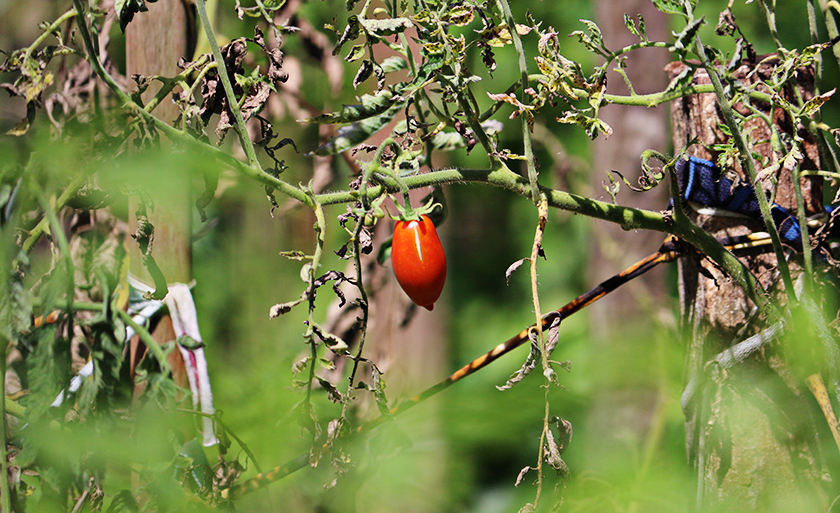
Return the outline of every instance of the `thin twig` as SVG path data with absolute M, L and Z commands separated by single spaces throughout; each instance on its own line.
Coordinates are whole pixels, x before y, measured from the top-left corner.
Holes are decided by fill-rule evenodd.
M 530 260 L 530 271 L 532 300 L 537 321 L 534 326 L 540 350 L 540 360 L 545 382 L 544 387 L 544 416 L 538 451 L 537 476 L 537 489 L 534 504 L 534 509 L 538 507 L 542 492 L 544 473 L 543 462 L 544 449 L 548 432 L 550 428 L 550 404 L 549 399 L 552 383 L 548 373 L 549 367 L 549 356 L 547 352 L 544 333 L 542 327 L 543 316 L 541 312 L 539 297 L 537 265 L 542 249 L 542 241 L 547 222 L 548 208 L 546 199 L 543 195 L 538 204 L 538 221 L 531 252 Z
M 520 102 L 525 101 L 526 95 L 525 91 L 528 86 L 528 72 L 524 50 L 522 43 L 516 28 L 516 24 L 509 6 L 507 0 L 497 0 L 497 4 L 500 10 L 503 14 L 518 58 L 518 64 L 521 76 L 521 95 Z M 524 148 L 524 153 L 527 169 L 527 174 L 531 189 L 531 200 L 537 205 L 540 201 L 541 196 L 538 185 L 538 180 L 532 145 L 531 134 L 531 124 L 528 120 L 531 113 L 524 111 L 521 115 L 521 129 Z

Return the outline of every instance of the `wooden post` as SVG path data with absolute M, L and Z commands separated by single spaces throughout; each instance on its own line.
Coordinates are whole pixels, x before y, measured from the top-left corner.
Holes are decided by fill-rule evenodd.
M 827 510 L 829 500 L 822 486 L 822 466 L 817 439 L 817 419 L 810 405 L 812 401 L 803 383 L 794 376 L 776 340 L 745 361 L 729 369 L 706 363 L 727 348 L 766 328 L 739 287 L 706 259 L 687 257 L 680 261 L 680 294 L 683 324 L 686 341 L 686 378 L 700 384 L 693 392 L 688 388 L 682 399 L 686 417 L 687 451 L 698 478 L 697 509 L 721 507 L 734 510 L 769 510 L 787 505 L 799 510 Z M 676 149 L 683 149 L 689 141 L 697 140 L 688 150 L 689 155 L 715 161 L 718 155 L 712 152 L 713 145 L 727 143 L 714 94 L 702 94 L 675 100 L 672 104 L 673 143 Z M 764 286 L 784 304 L 784 287 L 775 271 L 777 263 L 774 253 L 762 249 L 738 254 Z M 713 217 L 689 212 L 700 226 L 717 237 L 738 235 L 765 230 L 763 223 L 735 217 Z M 751 151 L 775 161 L 770 145 L 770 129 L 758 118 L 748 122 Z M 775 201 L 783 207 L 796 211 L 790 172 L 783 169 L 779 172 Z M 818 180 L 803 179 L 801 184 L 807 212 L 811 214 L 821 209 L 821 188 Z M 771 73 L 771 61 L 754 70 L 753 66 L 743 65 L 736 73 L 746 84 Z M 820 169 L 816 145 L 800 130 L 799 135 L 805 137 L 803 169 Z M 803 69 L 800 73 L 799 91 L 806 100 L 813 95 L 813 70 Z M 778 111 L 774 121 L 780 131 L 789 134 L 800 128 Z M 708 74 L 702 68 L 692 77 L 695 84 L 710 84 Z M 666 68 L 672 79 L 686 68 L 683 63 L 673 63 Z M 726 170 L 747 179 L 736 164 Z M 769 114 L 769 105 L 757 105 Z M 772 183 L 768 180 L 760 185 L 768 189 Z M 748 112 L 740 105 L 734 105 L 739 112 Z
M 189 16 L 190 6 L 181 0 L 159 0 L 148 4 L 149 12 L 138 13 L 126 29 L 126 56 L 128 77 L 138 74 L 148 77 L 154 75 L 173 76 L 178 73 L 177 63 L 181 57 L 192 58 L 188 53 L 191 45 L 188 37 L 196 32 L 187 28 L 195 20 Z M 155 209 L 148 212 L 149 220 L 155 226 L 153 256 L 168 283 L 188 283 L 191 279 L 191 214 L 190 179 L 188 171 L 170 172 L 165 182 L 151 183 L 149 192 Z M 129 242 L 130 271 L 142 281 L 153 286 L 154 281 L 145 268 L 137 244 Z M 178 351 L 171 351 L 170 364 L 173 369 L 173 378 L 181 387 L 187 385 L 183 362 Z M 153 113 L 163 121 L 172 122 L 178 117 L 178 107 L 170 101 L 162 101 Z M 162 344 L 176 338 L 170 319 L 166 318 L 160 322 L 152 336 Z M 130 347 L 132 368 L 144 356 L 146 347 L 134 340 Z M 159 90 L 160 84 L 154 81 L 142 97 L 146 102 Z M 137 203 L 133 201 L 130 210 L 130 232 L 135 233 L 137 225 L 134 215 Z
M 150 11 L 138 14 L 126 29 L 126 49 L 127 73 L 128 77 L 138 74 L 148 77 L 153 75 L 172 76 L 180 71 L 176 64 L 181 57 L 187 57 L 189 46 L 187 25 L 191 23 L 185 3 L 180 0 L 161 0 L 147 5 Z M 155 211 L 149 213 L 150 219 L 155 228 L 154 247 L 154 256 L 168 282 L 188 282 L 191 278 L 190 233 L 191 206 L 189 177 L 186 172 L 172 173 L 164 187 L 170 191 L 174 189 L 183 197 L 182 201 L 155 202 Z M 163 101 L 154 111 L 155 116 L 172 123 L 178 116 L 178 107 L 170 101 Z M 153 284 L 151 278 L 143 267 L 139 253 L 134 253 L 131 259 L 131 272 L 148 283 Z M 147 102 L 160 88 L 160 84 L 154 81 L 142 97 Z M 132 231 L 136 229 L 136 225 L 132 225 Z

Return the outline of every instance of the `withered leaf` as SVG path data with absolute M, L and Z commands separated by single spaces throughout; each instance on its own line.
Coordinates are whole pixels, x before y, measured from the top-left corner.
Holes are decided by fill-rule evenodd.
M 525 263 L 523 262 L 529 261 L 530 263 L 530 258 L 523 258 L 516 261 L 507 268 L 505 274 L 507 285 L 509 285 L 510 278 L 515 271 Z
M 323 389 L 327 391 L 328 397 L 333 403 L 339 403 L 343 400 L 341 394 L 333 384 L 327 380 L 319 377 L 317 377 L 318 382 Z
M 516 480 L 515 485 L 517 487 L 519 486 L 524 479 L 526 475 L 532 468 L 529 466 L 525 466 L 519 473 Z
M 538 342 L 536 338 L 537 334 L 536 330 L 533 326 L 528 332 L 528 336 L 530 340 L 530 352 L 526 360 L 523 364 L 520 369 L 515 372 L 506 382 L 503 386 L 497 386 L 496 388 L 501 391 L 507 390 L 511 388 L 516 384 L 520 382 L 535 369 L 541 355 Z
M 289 302 L 276 304 L 271 307 L 269 314 L 269 319 L 273 319 L 281 315 L 288 313 L 291 309 L 304 301 L 304 299 L 302 298 L 297 300 Z
M 282 82 L 286 82 L 289 77 L 287 72 L 281 70 L 283 64 L 284 54 L 279 48 L 269 48 L 265 41 L 264 35 L 259 27 L 255 27 L 255 33 L 254 42 L 263 50 L 267 57 L 269 62 L 269 66 L 265 76 L 273 83 Z

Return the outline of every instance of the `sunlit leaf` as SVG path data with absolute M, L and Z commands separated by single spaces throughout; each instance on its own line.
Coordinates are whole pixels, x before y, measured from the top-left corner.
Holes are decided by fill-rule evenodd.
M 393 102 L 382 114 L 366 118 L 361 121 L 355 122 L 350 125 L 339 128 L 336 133 L 330 140 L 319 147 L 313 154 L 320 156 L 326 156 L 336 154 L 348 150 L 365 141 L 384 127 L 404 108 L 405 100 L 397 102 Z

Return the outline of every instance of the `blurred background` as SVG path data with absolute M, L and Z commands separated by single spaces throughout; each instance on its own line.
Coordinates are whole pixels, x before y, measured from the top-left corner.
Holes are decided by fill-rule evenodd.
M 674 267 L 662 267 L 562 323 L 555 361 L 570 361 L 570 372 L 561 374 L 562 389 L 551 390 L 551 414 L 571 421 L 575 435 L 563 457 L 572 472 L 568 480 L 547 476 L 541 511 L 559 505 L 570 511 L 685 511 L 696 493 L 685 455 L 683 415 L 680 410 L 683 358 Z M 524 362 L 528 350 L 523 347 L 368 435 L 349 441 L 348 452 L 358 467 L 329 488 L 335 473 L 326 460 L 239 500 L 239 511 L 313 511 L 492 512 L 515 511 L 533 499 L 535 472 L 513 486 L 522 467 L 536 466 L 544 406 L 543 380 L 538 372 L 506 392 L 496 390 Z M 304 289 L 299 263 L 279 256 L 280 251 L 314 249 L 311 211 L 289 204 L 278 193 L 279 209 L 272 214 L 263 186 L 223 169 L 220 187 L 203 224 L 194 213 L 192 259 L 195 297 L 217 409 L 266 470 L 307 452 L 310 444 L 293 411 L 304 395 L 293 387 L 292 365 L 309 351 L 302 337 L 306 312 L 302 307 L 269 321 L 269 306 L 296 299 Z M 512 262 L 529 255 L 535 227 L 535 210 L 527 199 L 483 185 L 452 185 L 444 188 L 450 214 L 440 230 L 450 266 L 443 296 L 432 312 L 415 312 L 406 329 L 401 327 L 407 303 L 398 288 L 384 287 L 369 337 L 370 357 L 381 365 L 392 405 L 417 394 L 534 322 L 528 274 L 524 267 L 506 284 L 505 271 Z M 553 121 L 560 109 L 545 108 L 534 131 L 541 183 L 580 195 L 610 200 L 603 186 L 610 170 L 617 170 L 634 182 L 639 173 L 639 155 L 645 149 L 671 152 L 668 106 L 649 109 L 607 107 L 601 113 L 615 131 L 609 139 L 589 140 L 579 129 Z M 289 82 L 263 113 L 281 136 L 293 139 L 301 153 L 287 147 L 277 154 L 289 168 L 282 177 L 290 183 L 307 182 L 321 165 L 332 173 L 328 188 L 343 189 L 353 177 L 342 159 L 327 162 L 302 155 L 319 146 L 319 127 L 294 120 L 336 109 L 371 88 L 370 83 L 353 91 L 354 65 L 322 57 L 309 38 L 288 34 L 282 44 Z M 546 259 L 538 263 L 542 310 L 555 309 L 658 248 L 662 235 L 631 232 L 564 212 L 551 211 L 544 241 Z M 635 42 L 624 26 L 623 14 L 644 13 L 649 39 L 668 40 L 674 27 L 645 0 L 584 0 L 563 2 L 511 2 L 518 20 L 526 13 L 559 32 L 563 54 L 589 68 L 602 64 L 566 33 L 584 29 L 579 18 L 596 20 L 610 49 Z M 28 45 L 39 35 L 38 23 L 54 19 L 72 4 L 53 0 L 0 1 L 0 49 L 7 51 Z M 668 51 L 646 50 L 632 54 L 626 68 L 637 93 L 655 92 L 668 85 L 663 68 L 670 58 Z M 161 175 L 189 171 L 195 196 L 202 191 L 201 167 L 219 165 L 208 159 L 185 161 L 162 154 L 154 161 L 123 162 L 122 171 L 142 177 L 153 167 Z M 490 76 L 476 52 L 472 69 L 484 79 L 474 89 L 483 107 L 491 103 L 484 93 L 506 90 L 517 67 L 512 47 L 495 50 L 498 69 Z M 42 113 L 26 137 L 0 137 L 0 159 L 23 162 L 31 151 L 49 152 L 50 123 Z M 288 24 L 320 30 L 326 22 L 343 31 L 346 17 L 343 1 L 302 2 Z M 780 37 L 790 49 L 809 45 L 805 2 L 784 2 L 777 7 Z M 759 54 L 773 51 L 759 3 L 735 2 L 732 9 L 738 24 Z M 217 32 L 223 40 L 253 35 L 253 19 L 238 20 L 231 0 L 220 0 L 216 10 Z M 345 270 L 347 263 L 331 253 L 347 240 L 335 217 L 346 209 L 341 205 L 329 208 L 325 269 Z M 705 42 L 732 52 L 733 40 L 714 35 L 714 26 L 726 0 L 700 0 L 698 8 L 708 21 L 701 34 Z M 624 187 L 617 198 L 619 204 L 655 210 L 665 209 L 666 190 L 637 194 Z M 0 91 L 0 132 L 5 133 L 25 115 L 25 102 Z M 434 167 L 486 165 L 482 154 L 459 151 L 435 155 Z M 499 146 L 521 152 L 519 120 L 508 120 L 509 107 L 494 116 L 504 124 Z M 113 26 L 109 54 L 117 69 L 125 70 L 125 37 Z M 51 159 L 59 178 L 87 164 L 84 155 Z M 341 409 L 317 389 L 315 402 L 322 422 L 337 417 Z M 321 321 L 334 297 L 325 286 L 317 299 Z M 611 71 L 608 93 L 626 94 L 623 78 Z M 833 59 L 826 59 L 825 91 L 838 81 Z M 376 415 L 371 400 L 356 414 L 361 421 Z M 536 35 L 525 36 L 526 51 L 535 51 Z M 838 110 L 830 104 L 825 114 L 836 121 Z M 330 51 L 336 38 L 329 33 L 323 47 Z M 346 378 L 333 375 L 335 383 L 346 388 Z M 250 462 L 242 478 L 257 474 Z M 225 145 L 237 153 L 230 134 Z

